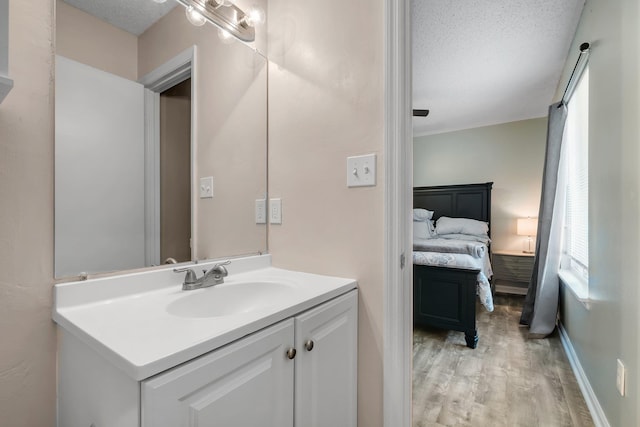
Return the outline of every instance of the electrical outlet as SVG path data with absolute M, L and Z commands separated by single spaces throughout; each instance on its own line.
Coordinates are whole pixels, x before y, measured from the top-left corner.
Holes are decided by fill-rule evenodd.
M 266 200 L 264 199 L 257 199 L 255 202 L 255 223 L 258 224 L 265 224 L 266 222 Z
M 282 206 L 281 199 L 270 199 L 269 207 L 270 215 L 270 224 L 282 224 Z
M 621 396 L 625 396 L 625 368 L 623 362 L 619 359 L 617 359 L 617 367 L 616 386 Z

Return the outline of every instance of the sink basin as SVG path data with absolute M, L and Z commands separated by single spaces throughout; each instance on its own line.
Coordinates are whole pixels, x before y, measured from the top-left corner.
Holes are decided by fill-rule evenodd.
M 239 315 L 262 310 L 272 307 L 278 304 L 282 304 L 291 293 L 291 286 L 276 282 L 242 282 L 240 283 L 228 283 L 191 291 L 184 291 L 186 295 L 169 304 L 166 309 L 168 313 L 180 317 L 194 318 L 217 317 Z

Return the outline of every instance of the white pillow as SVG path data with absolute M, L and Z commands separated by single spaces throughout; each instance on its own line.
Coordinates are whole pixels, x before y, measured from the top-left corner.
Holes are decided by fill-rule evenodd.
M 488 225 L 486 222 L 465 218 L 460 218 L 440 217 L 436 223 L 436 232 L 438 235 L 451 234 L 463 234 L 484 236 L 488 234 Z
M 416 221 L 427 221 L 432 219 L 434 212 L 425 209 L 417 208 L 413 210 L 413 220 Z
M 435 234 L 433 223 L 430 219 L 429 221 L 413 221 L 413 236 L 414 240 L 417 239 L 431 239 Z

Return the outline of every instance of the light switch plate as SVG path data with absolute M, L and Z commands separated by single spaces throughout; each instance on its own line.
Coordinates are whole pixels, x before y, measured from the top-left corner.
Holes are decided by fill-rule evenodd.
M 213 177 L 203 177 L 201 178 L 200 179 L 200 197 L 201 199 L 208 198 L 213 198 L 214 194 L 213 187 Z
M 273 198 L 275 199 L 270 199 L 269 207 L 270 217 L 270 224 L 282 224 L 282 204 L 281 199 L 277 198 Z
M 347 187 L 376 186 L 376 154 L 371 154 L 367 155 L 347 157 Z
M 257 199 L 255 202 L 255 223 L 258 224 L 265 224 L 266 222 L 266 200 L 264 199 Z

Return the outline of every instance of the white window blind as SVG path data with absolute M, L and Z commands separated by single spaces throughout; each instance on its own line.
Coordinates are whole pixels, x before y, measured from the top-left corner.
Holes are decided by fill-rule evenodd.
M 567 146 L 567 186 L 564 253 L 569 264 L 562 267 L 568 268 L 583 279 L 588 279 L 588 135 L 588 123 L 589 95 L 588 91 L 589 71 L 587 67 L 583 73 L 568 104 L 568 113 L 565 128 L 565 142 Z

